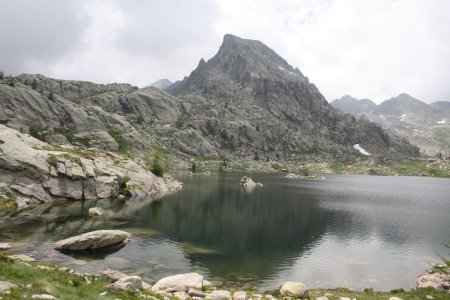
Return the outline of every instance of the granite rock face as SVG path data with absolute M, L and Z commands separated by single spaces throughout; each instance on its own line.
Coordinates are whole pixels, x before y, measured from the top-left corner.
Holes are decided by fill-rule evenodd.
M 16 195 L 17 206 L 22 207 L 31 204 L 51 202 L 60 199 L 82 200 L 87 199 L 101 199 L 113 197 L 120 192 L 121 185 L 126 184 L 129 190 L 135 188 L 136 195 L 151 195 L 181 188 L 181 184 L 173 179 L 158 177 L 151 173 L 135 162 L 122 156 L 105 151 L 93 150 L 88 150 L 71 146 L 52 146 L 28 135 L 19 132 L 6 126 L 0 125 L 0 183 Z

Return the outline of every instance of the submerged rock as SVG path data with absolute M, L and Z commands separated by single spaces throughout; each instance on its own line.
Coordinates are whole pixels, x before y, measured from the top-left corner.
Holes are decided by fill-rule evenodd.
M 90 208 L 88 212 L 89 214 L 89 216 L 94 217 L 103 215 L 105 211 L 102 208 L 98 207 L 94 207 Z
M 203 285 L 203 276 L 197 273 L 190 273 L 180 274 L 163 278 L 156 283 L 152 288 L 153 291 L 157 291 L 162 289 L 173 288 L 179 291 L 186 291 L 190 288 L 193 288 L 201 290 Z
M 306 287 L 303 283 L 299 282 L 286 282 L 281 286 L 280 290 L 280 294 L 283 296 L 297 296 L 302 297 L 306 296 L 308 291 Z
M 73 237 L 59 241 L 55 245 L 55 249 L 62 251 L 92 250 L 111 247 L 121 247 L 130 242 L 131 234 L 123 231 L 117 230 L 97 230 Z

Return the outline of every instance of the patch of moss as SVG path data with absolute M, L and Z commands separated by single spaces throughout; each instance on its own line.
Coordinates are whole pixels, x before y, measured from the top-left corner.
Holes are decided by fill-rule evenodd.
M 0 207 L 4 209 L 12 209 L 17 207 L 17 201 L 16 203 L 17 198 L 13 193 L 4 187 L 3 187 L 1 188 L 0 189 Z
M 117 129 L 113 128 L 109 128 L 108 130 L 108 134 L 115 140 L 118 145 L 118 151 L 121 153 L 125 154 L 129 154 L 130 152 L 130 148 L 128 143 L 123 137 L 123 132 Z

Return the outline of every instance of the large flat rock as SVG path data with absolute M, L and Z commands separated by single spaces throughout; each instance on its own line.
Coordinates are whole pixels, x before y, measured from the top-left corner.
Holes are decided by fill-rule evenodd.
M 55 245 L 55 250 L 66 251 L 91 250 L 112 247 L 120 247 L 126 244 L 130 241 L 131 234 L 123 231 L 117 230 L 98 230 L 83 234 L 59 241 Z

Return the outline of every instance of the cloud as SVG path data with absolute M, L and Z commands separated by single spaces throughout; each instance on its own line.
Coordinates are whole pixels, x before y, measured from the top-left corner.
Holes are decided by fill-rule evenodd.
M 357 98 L 371 98 L 377 102 L 405 92 L 425 101 L 450 100 L 450 59 L 450 20 L 446 15 L 450 8 L 450 0 L 374 0 L 369 2 L 356 0 L 285 0 L 281 1 L 261 0 L 196 0 L 192 1 L 84 0 L 77 1 L 59 0 L 26 1 L 0 0 L 0 67 L 8 73 L 42 73 L 50 77 L 86 80 L 97 82 L 129 82 L 142 87 L 160 78 L 180 79 L 194 69 L 201 57 L 208 59 L 216 53 L 225 33 L 230 33 L 243 37 L 261 40 L 309 77 L 329 101 L 348 93 Z
M 35 69 L 39 68 L 41 72 L 47 72 L 52 64 L 67 53 L 76 50 L 80 45 L 84 25 L 82 17 L 79 13 L 78 5 L 73 1 L 66 0 L 56 1 L 47 0 L 39 1 L 13 0 L 1 0 L 0 3 L 0 67 L 9 73 L 15 74 L 30 69 Z

